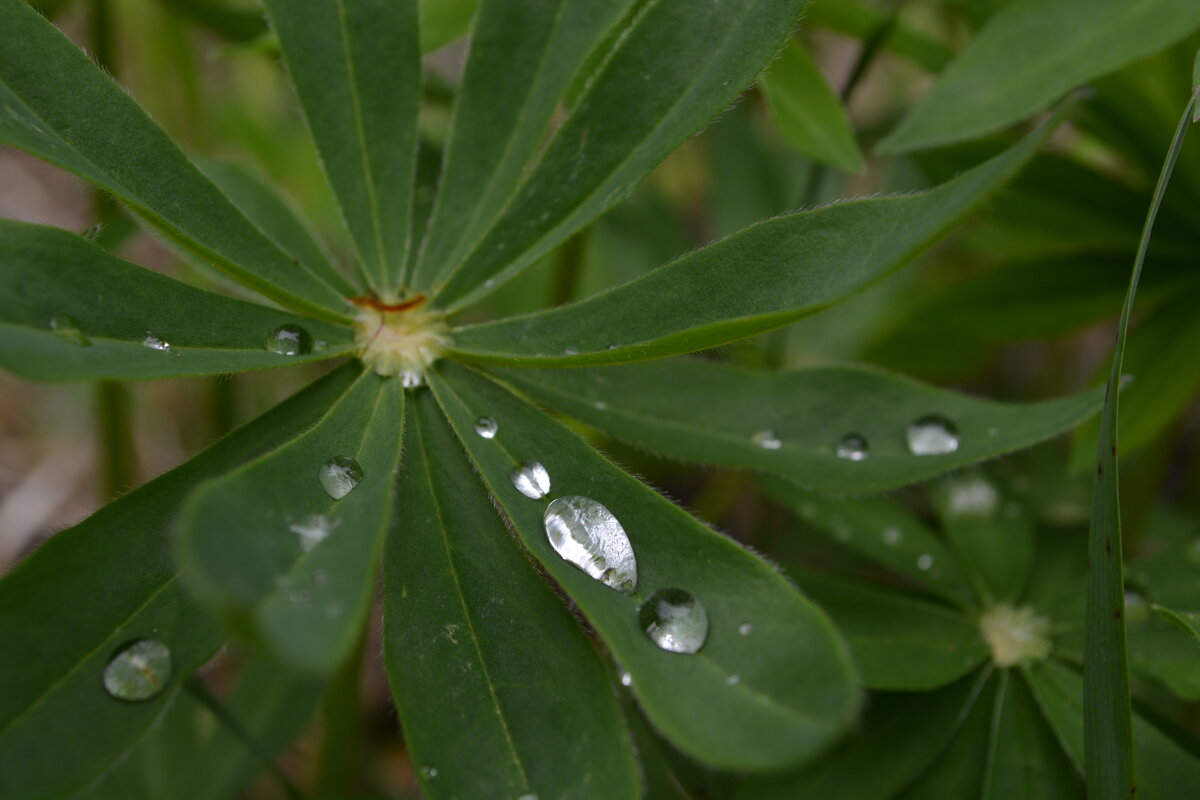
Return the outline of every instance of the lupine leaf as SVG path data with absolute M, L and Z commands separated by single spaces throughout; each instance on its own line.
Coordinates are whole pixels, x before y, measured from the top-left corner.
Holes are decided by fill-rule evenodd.
M 789 143 L 800 152 L 818 161 L 845 170 L 856 172 L 863 168 L 863 158 L 855 139 L 854 132 L 838 97 L 830 88 L 808 51 L 798 40 L 793 39 L 763 76 L 761 86 L 773 118 Z
M 507 531 L 431 395 L 422 390 L 409 402 L 404 462 L 396 505 L 404 510 L 389 534 L 385 563 L 385 659 L 407 743 L 422 780 L 423 794 L 430 798 L 478 797 L 635 798 L 640 791 L 637 765 L 618 703 L 602 664 L 566 608 L 535 572 Z M 562 737 L 564 726 L 570 730 L 569 745 Z
M 197 483 L 222 474 L 280 445 L 317 419 L 352 381 L 356 370 L 343 367 L 183 465 L 109 505 L 79 525 L 58 534 L 0 581 L 0 637 L 5 643 L 0 674 L 0 796 L 38 799 L 60 796 L 91 781 L 132 746 L 162 711 L 179 680 L 209 659 L 221 641 L 216 623 L 183 591 L 166 534 L 184 498 Z M 114 651 L 130 641 L 147 637 L 161 640 L 172 652 L 170 683 L 158 696 L 143 702 L 124 702 L 105 693 L 101 674 Z
M 920 778 L 897 796 L 897 800 L 979 800 L 982 776 L 988 755 L 989 735 L 997 693 L 1003 685 L 1005 677 L 1001 672 L 986 686 L 940 756 Z
M 420 44 L 422 53 L 431 52 L 461 35 L 466 33 L 476 12 L 478 0 L 419 0 Z
M 1064 800 L 1083 797 L 1083 781 L 1066 756 L 1037 705 L 1022 675 L 1014 670 L 1001 672 L 1001 684 L 994 711 L 989 757 L 984 775 L 981 800 L 1005 800 L 1010 797 L 1025 800 Z
M 729 539 L 720 536 L 600 456 L 586 442 L 491 380 L 449 363 L 438 370 L 431 386 L 479 471 L 527 549 L 572 598 L 628 673 L 642 709 L 661 732 L 682 751 L 713 766 L 745 770 L 778 768 L 816 755 L 845 729 L 858 704 L 848 652 L 824 615 L 773 569 Z M 544 523 L 545 501 L 533 501 L 515 488 L 509 473 L 526 459 L 540 462 L 549 473 L 552 497 L 582 496 L 602 504 L 624 528 L 637 563 L 636 588 L 628 594 L 603 583 L 559 557 L 548 540 Z M 707 612 L 708 628 L 702 649 L 692 654 L 669 652 L 655 645 L 639 620 L 639 607 L 655 592 L 669 587 L 691 593 Z M 500 430 L 493 439 L 483 439 L 473 431 L 477 417 L 493 418 Z
M 631 191 L 653 167 L 730 102 L 751 82 L 776 50 L 803 8 L 803 0 L 670 0 L 650 0 L 644 4 L 550 143 L 543 157 L 482 242 L 436 291 L 438 303 L 453 310 L 462 308 L 546 254 Z
M 0 281 L 6 289 L 0 295 L 0 364 L 27 377 L 48 380 L 111 378 L 145 378 L 234 372 L 295 364 L 348 353 L 354 345 L 349 329 L 197 289 L 117 258 L 80 237 L 59 229 L 0 220 L 0 234 L 6 245 L 0 253 Z M 284 325 L 302 327 L 313 342 L 309 352 L 292 356 L 278 354 L 265 348 L 275 331 Z
M 167 238 L 252 289 L 284 305 L 334 320 L 344 318 L 348 310 L 343 295 L 303 265 L 298 265 L 256 228 L 189 160 L 123 89 L 110 79 L 70 40 L 21 0 L 0 0 L 0 16 L 5 22 L 5 35 L 0 38 L 0 140 L 70 171 L 116 196 Z
M 1159 605 L 1154 605 L 1152 609 L 1161 616 L 1198 641 L 1200 641 L 1200 612 L 1190 611 L 1178 611 Z
M 458 92 L 438 194 L 413 279 L 413 284 L 424 289 L 454 268 L 487 231 L 508 200 L 537 149 L 561 95 L 593 47 L 622 16 L 630 0 L 593 3 L 564 0 L 483 0 L 476 19 L 462 84 Z
M 399 381 L 385 379 L 364 371 L 319 421 L 288 442 L 195 490 L 180 516 L 179 558 L 184 574 L 202 596 L 271 651 L 295 667 L 319 673 L 331 673 L 356 642 L 373 593 L 373 577 L 383 531 L 389 518 L 392 477 L 399 459 L 403 401 Z M 335 499 L 321 479 L 331 459 L 352 458 L 360 470 L 357 484 L 338 475 L 346 494 Z M 353 468 L 343 461 L 339 469 Z
M 671 361 L 587 369 L 496 369 L 498 374 L 543 402 L 617 438 L 663 454 L 694 461 L 771 471 L 811 488 L 842 494 L 873 492 L 899 487 L 962 466 L 1023 448 L 1072 428 L 1095 413 L 1101 402 L 1100 390 L 1060 399 L 1027 404 L 997 403 L 950 392 L 867 367 L 826 367 L 771 373 L 754 373 L 709 361 L 682 359 Z M 959 444 L 953 453 L 915 456 L 908 449 L 906 432 L 910 424 L 933 413 L 946 417 L 957 429 Z M 838 445 L 847 434 L 864 437 L 868 456 L 857 461 L 837 457 Z M 780 442 L 777 449 L 766 448 L 754 436 L 768 430 Z
M 377 292 L 388 297 L 400 282 L 408 255 L 420 77 L 417 0 L 266 0 L 265 4 L 323 164 L 358 254 L 360 269 Z
M 934 189 L 914 195 L 848 201 L 764 221 L 662 267 L 641 278 L 579 302 L 533 314 L 457 329 L 453 348 L 464 357 L 484 361 L 530 365 L 584 365 L 641 360 L 709 348 L 774 328 L 807 316 L 847 298 L 902 266 L 940 237 L 1025 165 L 1054 125 L 1050 123 L 991 160 Z
M 903 152 L 961 140 L 992 132 L 1034 114 L 1073 88 L 1179 40 L 1200 26 L 1200 6 L 1191 0 L 1143 0 L 1133 3 L 1122 0 L 1015 0 L 996 13 L 964 53 L 953 62 L 895 132 L 881 142 L 881 151 Z

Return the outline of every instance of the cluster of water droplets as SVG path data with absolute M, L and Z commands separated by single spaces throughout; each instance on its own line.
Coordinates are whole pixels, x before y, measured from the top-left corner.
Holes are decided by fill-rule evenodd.
M 948 419 L 940 415 L 926 415 L 912 422 L 904 432 L 909 453 L 917 456 L 953 454 L 958 448 L 960 441 L 956 426 Z M 833 452 L 840 459 L 857 462 L 866 460 L 870 454 L 870 445 L 865 436 L 855 431 L 842 436 L 833 446 Z M 773 429 L 768 428 L 755 431 L 750 438 L 753 444 L 762 449 L 776 451 L 784 448 L 784 441 Z M 993 428 L 988 430 L 988 436 L 995 436 L 998 432 Z
M 296 356 L 305 355 L 323 346 L 324 342 L 314 340 L 307 330 L 297 324 L 284 324 L 276 328 L 265 336 L 264 346 L 267 351 L 284 356 Z M 67 313 L 56 313 L 49 318 L 49 328 L 56 337 L 75 346 L 84 347 L 92 347 L 92 342 L 82 329 L 77 318 Z M 140 343 L 145 347 L 158 352 L 169 353 L 177 357 L 182 355 L 169 342 L 156 332 L 147 330 Z

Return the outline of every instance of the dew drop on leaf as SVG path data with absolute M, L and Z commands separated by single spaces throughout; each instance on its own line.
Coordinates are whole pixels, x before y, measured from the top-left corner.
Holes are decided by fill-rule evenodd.
M 106 691 L 115 698 L 128 701 L 145 701 L 159 694 L 168 683 L 171 671 L 171 653 L 166 645 L 156 639 L 142 639 L 130 643 L 113 656 L 104 669 L 103 681 Z
M 318 477 L 322 487 L 329 496 L 336 500 L 344 497 L 352 491 L 363 478 L 363 470 L 357 461 L 349 456 L 337 456 L 330 459 L 321 466 L 318 472 Z
M 419 769 L 422 778 L 425 780 L 430 780 L 437 777 L 439 771 L 434 767 L 424 766 Z
M 327 538 L 340 521 L 318 514 L 311 514 L 298 521 L 289 525 L 289 530 L 298 536 L 301 549 L 305 552 L 310 552 L 322 541 Z
M 753 443 L 759 447 L 769 450 L 779 450 L 782 446 L 782 442 L 775 432 L 769 429 L 764 429 L 753 434 L 751 438 Z
M 937 455 L 953 453 L 958 449 L 959 443 L 957 429 L 949 420 L 939 415 L 928 415 L 915 420 L 907 429 L 907 442 L 909 451 L 914 455 Z
M 899 527 L 893 525 L 885 527 L 882 533 L 882 539 L 884 543 L 889 546 L 895 546 L 902 540 L 902 532 Z
M 498 431 L 498 424 L 494 419 L 487 417 L 480 417 L 475 421 L 474 428 L 475 432 L 482 438 L 490 440 L 494 438 Z
M 917 567 L 923 571 L 927 571 L 933 566 L 933 557 L 929 554 L 921 554 L 917 560 Z
M 954 517 L 990 518 L 996 513 L 1000 499 L 999 494 L 994 486 L 983 477 L 976 475 L 955 479 L 950 483 L 947 496 L 947 512 Z
M 751 634 L 753 630 L 753 626 L 749 623 L 741 623 L 738 628 L 738 633 L 743 636 L 747 636 Z
M 543 465 L 535 461 L 527 461 L 512 470 L 510 478 L 515 488 L 525 496 L 532 499 L 540 499 L 548 494 L 551 486 L 549 474 Z
M 50 320 L 50 327 L 55 336 L 68 343 L 81 347 L 89 347 L 92 343 L 80 330 L 78 320 L 69 314 L 59 313 L 52 316 Z
M 303 327 L 293 324 L 286 324 L 278 327 L 267 336 L 265 342 L 265 347 L 268 351 L 279 355 L 290 356 L 306 355 L 313 350 L 313 340 L 310 334 Z
M 730 674 L 726 679 L 726 683 L 731 686 L 739 684 L 741 680 L 739 674 Z
M 662 649 L 672 652 L 689 654 L 699 651 L 706 640 L 708 629 L 707 614 L 701 603 L 688 592 L 678 588 L 669 588 L 656 591 L 642 605 L 639 611 L 639 621 L 643 629 L 652 641 Z
M 171 352 L 171 345 L 152 332 L 147 331 L 142 343 L 146 347 L 153 350 L 164 352 Z
M 544 526 L 550 543 L 559 556 L 609 587 L 628 593 L 633 591 L 637 584 L 637 563 L 631 544 L 622 525 L 606 507 L 594 500 L 579 496 L 567 496 L 551 501 L 544 514 Z
M 620 674 L 620 681 L 623 686 L 628 687 L 632 686 L 633 681 L 632 676 L 629 672 L 623 670 Z
M 868 441 L 860 435 L 851 433 L 844 436 L 839 440 L 835 451 L 838 458 L 853 461 L 863 461 L 869 456 Z

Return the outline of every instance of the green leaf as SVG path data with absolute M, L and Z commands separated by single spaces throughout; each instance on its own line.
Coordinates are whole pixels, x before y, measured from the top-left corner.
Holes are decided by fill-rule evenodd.
M 267 27 L 262 15 L 255 9 L 247 9 L 244 4 L 230 3 L 219 0 L 158 0 L 164 5 L 176 12 L 207 28 L 228 41 L 237 43 L 254 41 L 266 33 Z
M 431 386 L 477 468 L 526 548 L 566 591 L 628 673 L 642 709 L 661 732 L 687 755 L 717 767 L 742 770 L 778 768 L 816 755 L 844 730 L 859 705 L 849 655 L 827 618 L 776 571 L 731 540 L 717 534 L 598 454 L 582 439 L 493 382 L 459 366 L 447 364 L 434 374 Z M 546 503 L 531 500 L 515 488 L 509 473 L 527 459 L 537 461 L 548 470 L 553 497 L 582 496 L 602 504 L 622 525 L 637 562 L 636 589 L 628 594 L 602 583 L 558 556 L 548 540 L 543 519 Z M 639 608 L 654 592 L 672 587 L 692 594 L 706 610 L 708 626 L 702 649 L 693 654 L 669 652 L 655 645 L 639 621 Z M 487 416 L 499 425 L 494 439 L 483 439 L 472 430 L 477 418 Z
M 403 400 L 400 383 L 364 371 L 314 425 L 296 431 L 295 438 L 196 490 L 180 516 L 178 550 L 182 570 L 198 592 L 286 662 L 316 673 L 332 673 L 355 643 L 372 598 L 374 569 L 391 506 L 391 480 L 399 459 Z M 327 474 L 332 467 L 337 473 L 331 481 Z M 357 464 L 358 482 L 351 476 Z
M 871 561 L 909 579 L 916 585 L 965 609 L 972 609 L 976 604 L 970 583 L 955 559 L 936 535 L 919 520 L 887 498 L 837 499 L 806 491 L 792 483 L 769 475 L 762 475 L 759 482 L 768 495 L 792 509 L 799 517 L 825 536 Z
M 853 129 L 839 98 L 831 89 L 803 44 L 794 38 L 762 77 L 761 87 L 774 120 L 790 144 L 800 152 L 818 161 L 847 171 L 858 172 L 864 167 L 862 154 L 856 142 Z
M 255 170 L 234 162 L 211 159 L 199 159 L 198 164 L 202 170 L 233 202 L 239 209 L 282 249 L 344 294 L 351 295 L 357 290 L 334 265 L 311 231 L 313 226 L 300 215 L 287 200 Z
M 91 781 L 136 743 L 143 732 L 163 711 L 178 681 L 209 659 L 221 642 L 217 624 L 183 592 L 166 534 L 184 498 L 198 482 L 215 477 L 276 447 L 316 420 L 353 380 L 356 370 L 343 367 L 178 468 L 110 504 L 79 525 L 59 533 L 0 581 L 0 637 L 5 643 L 0 672 L 0 796 L 35 799 L 60 796 Z M 102 673 L 113 652 L 132 640 L 155 637 L 169 647 L 172 654 L 171 682 L 158 696 L 143 702 L 126 702 L 111 697 L 103 690 Z
M 998 11 L 966 50 L 946 70 L 898 128 L 879 144 L 881 151 L 895 153 L 930 147 L 987 134 L 1030 116 L 1074 88 L 1130 62 L 1164 48 L 1200 27 L 1200 6 L 1191 0 L 1143 0 L 1133 3 L 1123 0 L 1015 0 Z
M 421 67 L 416 0 L 266 0 L 265 4 L 330 183 L 355 246 L 361 271 L 375 291 L 384 297 L 392 297 L 401 280 L 408 253 Z
M 668 264 L 643 277 L 577 303 L 525 316 L 456 329 L 453 347 L 461 356 L 484 361 L 530 365 L 581 365 L 641 360 L 713 347 L 792 322 L 834 304 L 863 289 L 911 260 L 966 216 L 968 212 L 1010 178 L 1027 162 L 1053 127 L 1051 122 L 1002 154 L 936 189 L 915 195 L 849 201 L 761 222 L 725 239 Z
M 1110 787 L 1123 797 L 1134 795 L 1149 800 L 1191 800 L 1200 781 L 1200 760 L 1140 717 L 1134 716 L 1132 726 L 1134 753 L 1137 766 L 1136 791 L 1133 783 Z M 1083 680 L 1067 667 L 1051 660 L 1025 670 L 1036 701 L 1077 770 L 1082 772 L 1084 763 L 1084 724 L 1085 708 Z M 1089 758 L 1087 762 L 1089 775 L 1101 767 Z M 1094 796 L 1089 789 L 1089 798 Z
M 1083 797 L 1083 785 L 1079 774 L 1067 758 L 1035 701 L 1021 673 L 1010 670 L 1001 672 L 993 719 L 989 754 L 983 780 L 982 800 L 1006 800 L 1011 797 L 1026 800 L 1063 800 Z
M 875 7 L 852 0 L 814 0 L 809 4 L 804 20 L 806 27 L 824 27 L 865 41 L 876 35 L 883 26 L 890 23 L 888 13 Z M 888 50 L 934 72 L 941 70 L 954 56 L 954 51 L 940 40 L 931 37 L 896 20 L 891 23 L 892 29 L 882 45 Z
M 432 52 L 467 32 L 476 13 L 478 0 L 419 0 L 420 44 L 422 54 Z
M 995 680 L 989 682 L 970 710 L 966 718 L 955 732 L 953 738 L 934 764 L 915 782 L 898 795 L 897 800 L 977 800 L 980 796 L 981 776 L 985 770 L 988 754 L 990 726 L 998 692 L 1005 681 L 1005 674 L 1001 671 Z
M 540 578 L 509 534 L 429 391 L 415 394 L 407 416 L 405 455 L 396 505 L 405 510 L 389 534 L 385 564 L 385 655 L 389 678 L 425 796 L 432 798 L 503 796 L 634 798 L 640 794 L 638 769 L 628 733 L 603 665 L 568 611 Z M 570 726 L 570 743 L 562 738 L 562 725 Z
M 536 153 L 562 94 L 595 45 L 623 15 L 631 0 L 613 0 L 601 3 L 581 3 L 568 0 L 483 0 L 473 29 L 471 47 L 456 102 L 438 194 L 412 283 L 426 289 L 458 265 L 499 216 Z
M 960 613 L 942 606 L 854 582 L 829 577 L 816 572 L 804 571 L 796 575 L 804 592 L 827 612 L 848 643 L 859 671 L 862 684 L 870 689 L 915 691 L 934 689 L 950 683 L 979 667 L 990 654 L 977 626 Z
M 965 472 L 952 476 L 940 484 L 934 494 L 934 502 L 941 525 L 966 572 L 971 578 L 977 593 L 987 604 L 1002 602 L 1013 603 L 1020 597 L 1028 580 L 1033 561 L 1035 533 L 1032 522 L 1019 503 L 1010 497 L 998 486 L 978 472 Z
M 1155 604 L 1152 609 L 1164 619 L 1170 622 L 1200 642 L 1200 612 L 1188 611 L 1179 611 Z
M 0 234 L 6 245 L 0 253 L 0 281 L 6 288 L 0 295 L 0 364 L 30 378 L 52 380 L 111 378 L 143 378 L 221 373 L 290 365 L 347 354 L 354 348 L 350 329 L 196 289 L 155 272 L 121 260 L 80 237 L 58 229 L 0 220 Z M 266 346 L 281 325 L 302 327 L 310 339 L 310 352 L 291 356 L 269 351 Z
M 1200 701 L 1200 650 L 1195 629 L 1186 626 L 1196 623 L 1196 616 L 1177 612 L 1169 612 L 1174 618 L 1162 613 L 1161 607 L 1154 607 L 1163 616 L 1180 627 L 1155 625 L 1147 621 L 1137 625 L 1132 624 L 1128 634 L 1130 668 L 1139 675 L 1153 679 L 1169 689 L 1176 696 L 1189 701 Z M 1149 610 L 1142 606 L 1142 614 Z
M 348 304 L 340 293 L 303 265 L 299 266 L 249 221 L 193 164 L 122 88 L 95 66 L 79 48 L 21 0 L 0 0 L 0 18 L 4 18 L 6 35 L 0 38 L 0 140 L 70 171 L 119 198 L 170 241 L 189 250 L 230 277 L 285 306 L 335 320 L 345 319 Z
M 953 739 L 979 700 L 993 673 L 989 668 L 933 692 L 884 693 L 873 697 L 860 726 L 836 749 L 810 768 L 794 773 L 743 782 L 737 795 L 738 800 L 829 800 L 834 797 L 861 800 L 892 800 L 900 791 L 928 769 Z
M 453 311 L 465 307 L 558 246 L 587 223 L 627 195 L 655 165 L 729 103 L 751 82 L 776 50 L 801 11 L 804 0 L 671 0 L 652 0 L 643 5 L 552 140 L 545 153 L 488 234 L 435 292 L 439 304 Z
M 1119 392 L 1129 322 L 1139 280 L 1156 217 L 1200 92 L 1197 86 L 1184 109 L 1161 172 L 1150 205 L 1121 314 L 1100 425 L 1096 476 L 1093 486 L 1088 552 L 1089 570 L 1084 659 L 1087 678 L 1084 682 L 1086 748 L 1088 765 L 1087 780 L 1089 800 L 1123 799 L 1134 780 L 1126 627 L 1124 618 L 1125 594 L 1117 454 Z
M 876 492 L 923 480 L 955 468 L 1024 448 L 1071 428 L 1095 413 L 1100 403 L 1100 390 L 1061 399 L 1025 404 L 998 403 L 949 392 L 868 367 L 825 367 L 759 374 L 700 359 L 680 360 L 589 369 L 496 369 L 499 375 L 544 403 L 617 438 L 660 453 L 687 460 L 769 471 L 811 488 L 841 494 Z M 906 432 L 910 424 L 931 414 L 943 415 L 956 427 L 960 445 L 950 454 L 914 456 L 908 449 Z M 840 441 L 849 434 L 866 439 L 868 457 L 857 461 L 836 456 Z M 767 430 L 781 445 L 773 450 L 756 441 Z

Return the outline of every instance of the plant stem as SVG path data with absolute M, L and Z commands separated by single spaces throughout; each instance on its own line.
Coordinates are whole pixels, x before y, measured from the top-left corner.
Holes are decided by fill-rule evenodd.
M 128 389 L 121 383 L 114 381 L 100 381 L 95 384 L 95 403 L 99 442 L 99 463 L 103 498 L 107 501 L 117 497 L 137 481 L 138 463 L 132 430 L 131 398 Z

